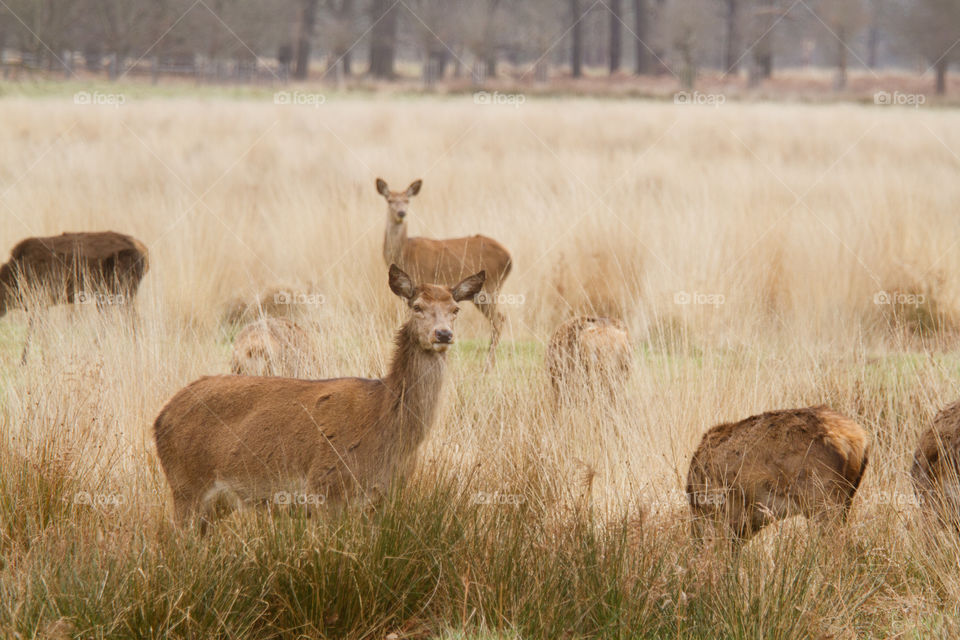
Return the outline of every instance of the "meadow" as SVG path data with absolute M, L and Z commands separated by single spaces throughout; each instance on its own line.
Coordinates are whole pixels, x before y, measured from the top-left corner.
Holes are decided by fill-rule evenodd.
M 53 309 L 42 318 L 27 365 L 19 363 L 27 319 L 17 310 L 0 320 L 0 636 L 19 638 L 733 637 L 772 638 L 953 637 L 960 633 L 960 543 L 922 518 L 907 475 L 919 432 L 942 406 L 960 397 L 960 279 L 960 180 L 960 115 L 951 108 L 725 102 L 709 106 L 656 101 L 540 98 L 479 104 L 470 97 L 328 95 L 277 105 L 271 92 L 200 98 L 105 86 L 123 101 L 77 104 L 69 85 L 60 92 L 0 97 L 0 252 L 27 236 L 110 229 L 134 235 L 149 245 L 151 268 L 136 299 L 136 324 L 87 304 Z M 373 182 L 379 175 L 397 190 L 419 177 L 425 182 L 408 215 L 411 234 L 446 237 L 484 233 L 507 245 L 515 264 L 502 292 L 507 324 L 495 371 L 482 366 L 490 329 L 475 309 L 462 312 L 440 419 L 423 447 L 416 472 L 375 509 L 350 508 L 323 516 L 253 511 L 227 516 L 205 537 L 172 526 L 169 492 L 152 442 L 151 423 L 168 397 L 194 378 L 227 372 L 233 329 L 222 320 L 231 301 L 274 286 L 288 292 L 317 346 L 316 377 L 382 374 L 404 309 L 388 289 L 381 249 L 387 212 Z M 856 418 L 872 436 L 870 463 L 847 526 L 830 537 L 798 520 L 768 528 L 738 555 L 696 546 L 689 536 L 684 481 L 690 456 L 707 427 L 770 409 L 824 404 Z M 618 316 L 630 327 L 637 363 L 621 399 L 594 398 L 557 412 L 543 365 L 544 346 L 556 324 L 580 312 Z

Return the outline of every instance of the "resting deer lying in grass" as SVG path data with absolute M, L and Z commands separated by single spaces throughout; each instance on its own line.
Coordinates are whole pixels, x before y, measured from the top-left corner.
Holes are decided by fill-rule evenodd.
M 445 374 L 446 352 L 454 340 L 453 326 L 460 301 L 469 300 L 481 290 L 485 275 L 481 271 L 451 288 L 434 284 L 415 284 L 407 274 L 392 264 L 388 281 L 393 292 L 407 302 L 410 312 L 406 323 L 399 329 L 389 374 L 381 379 L 344 378 L 315 381 L 264 377 L 222 376 L 201 378 L 175 394 L 155 420 L 154 431 L 158 454 L 173 494 L 176 518 L 181 524 L 197 514 L 203 515 L 224 493 L 236 502 L 261 501 L 291 491 L 304 493 L 311 504 L 339 502 L 358 494 L 385 492 L 395 474 L 405 474 L 414 455 L 432 425 Z
M 960 534 L 960 401 L 946 407 L 936 415 L 932 426 L 921 435 L 919 446 L 915 453 L 911 473 L 915 490 L 925 511 L 936 518 L 944 525 L 953 528 Z
M 628 379 L 632 365 L 632 349 L 626 327 L 621 321 L 615 319 L 592 317 L 575 317 L 561 324 L 554 333 L 547 347 L 546 364 L 558 403 L 567 395 L 604 389 L 611 394 L 616 394 L 617 386 Z
M 694 519 L 694 534 L 700 538 L 708 524 L 726 527 L 737 541 L 747 540 L 768 524 L 797 514 L 820 520 L 844 519 L 865 471 L 868 457 L 868 436 L 858 424 L 826 407 L 820 407 L 769 412 L 737 422 L 717 425 L 707 432 L 693 456 L 688 475 L 687 493 Z
M 0 317 L 14 307 L 30 312 L 30 323 L 21 361 L 26 362 L 35 315 L 39 307 L 59 304 L 95 302 L 100 309 L 117 304 L 129 308 L 143 277 L 149 269 L 148 250 L 141 242 L 130 236 L 114 232 L 87 232 L 83 233 L 65 233 L 58 236 L 26 238 L 13 248 L 10 260 L 0 267 Z
M 509 252 L 494 239 L 480 235 L 449 239 L 435 239 L 420 237 L 408 238 L 406 218 L 410 199 L 419 193 L 423 181 L 415 180 L 405 191 L 390 191 L 386 182 L 378 177 L 375 188 L 387 201 L 387 223 L 383 251 L 386 264 L 397 264 L 419 282 L 436 282 L 449 286 L 471 273 L 482 270 L 488 275 L 483 290 L 472 302 L 491 323 L 492 333 L 487 364 L 493 364 L 505 317 L 497 308 L 501 285 L 511 271 L 512 264 Z
M 310 338 L 304 329 L 288 318 L 267 317 L 249 324 L 238 333 L 234 341 L 231 363 L 231 370 L 234 374 L 253 376 L 281 376 L 295 378 L 304 376 L 307 364 L 310 359 Z

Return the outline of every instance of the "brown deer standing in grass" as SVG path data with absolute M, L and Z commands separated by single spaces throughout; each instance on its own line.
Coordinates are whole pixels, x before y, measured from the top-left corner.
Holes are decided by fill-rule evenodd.
M 418 194 L 423 180 L 415 180 L 405 191 L 390 191 L 386 182 L 378 177 L 375 188 L 387 201 L 387 222 L 383 250 L 384 258 L 387 264 L 397 264 L 419 282 L 436 282 L 449 286 L 471 273 L 482 270 L 488 275 L 483 290 L 472 302 L 491 323 L 492 333 L 487 364 L 494 363 L 504 317 L 497 307 L 501 285 L 511 271 L 512 263 L 509 252 L 496 240 L 482 235 L 449 239 L 435 239 L 420 237 L 407 237 L 407 217 L 410 198 Z
M 99 310 L 111 305 L 122 305 L 129 309 L 143 277 L 149 269 L 148 250 L 144 244 L 130 236 L 114 232 L 81 232 L 49 237 L 34 237 L 23 240 L 12 249 L 10 261 L 0 266 L 0 318 L 13 308 L 25 309 L 30 315 L 27 336 L 22 356 L 22 363 L 26 361 L 36 314 L 41 307 L 59 304 L 95 302 Z
M 459 301 L 469 300 L 481 290 L 485 276 L 483 272 L 468 277 L 452 288 L 434 284 L 415 284 L 412 279 L 395 265 L 390 265 L 389 284 L 392 291 L 406 302 L 410 310 L 407 321 L 397 332 L 390 372 L 382 379 L 343 378 L 315 381 L 265 377 L 223 376 L 201 378 L 175 394 L 155 420 L 154 431 L 158 454 L 173 494 L 176 517 L 181 524 L 193 516 L 206 514 L 221 496 L 231 497 L 234 503 L 265 500 L 290 491 L 302 491 L 310 504 L 339 502 L 358 493 L 368 494 L 386 491 L 393 476 L 406 472 L 414 454 L 432 426 L 445 374 L 447 350 L 454 340 L 453 327 Z
M 960 402 L 956 402 L 941 410 L 935 417 L 932 426 L 922 433 L 918 448 L 915 453 L 911 473 L 915 491 L 924 510 L 945 525 L 953 528 L 960 534 Z
M 265 376 L 303 377 L 311 357 L 310 339 L 306 331 L 299 325 L 288 318 L 278 317 L 267 317 L 248 324 L 235 337 L 231 362 L 231 372 L 240 375 Z
M 701 538 L 709 524 L 725 527 L 737 541 L 746 541 L 768 524 L 795 515 L 829 521 L 844 519 L 863 476 L 868 458 L 868 440 L 866 432 L 854 421 L 826 407 L 776 411 L 750 417 L 739 422 L 716 425 L 705 434 L 691 461 L 688 475 L 687 494 L 693 514 L 694 535 Z
M 557 401 L 579 391 L 589 392 L 604 389 L 615 397 L 618 384 L 622 384 L 629 376 L 632 365 L 632 349 L 626 326 L 618 319 L 581 316 L 562 323 L 556 330 L 548 343 L 545 360 Z

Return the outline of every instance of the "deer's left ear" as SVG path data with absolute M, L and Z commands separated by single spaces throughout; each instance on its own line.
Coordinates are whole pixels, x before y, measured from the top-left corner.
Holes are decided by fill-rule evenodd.
M 485 281 L 485 270 L 468 277 L 451 289 L 451 293 L 455 301 L 459 302 L 465 300 L 472 298 L 479 293 Z
M 409 276 L 402 270 L 393 263 L 389 270 L 389 285 L 392 291 L 398 296 L 410 300 L 414 293 L 415 287 Z
M 416 196 L 419 192 L 421 188 L 422 184 L 422 179 L 417 179 L 409 185 L 406 191 L 406 196 L 409 197 Z

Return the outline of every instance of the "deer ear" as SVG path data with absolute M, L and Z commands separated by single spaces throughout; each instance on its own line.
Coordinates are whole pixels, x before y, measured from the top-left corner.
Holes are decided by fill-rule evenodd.
M 419 192 L 421 188 L 422 184 L 422 179 L 417 179 L 409 185 L 406 191 L 407 198 L 408 197 L 416 196 Z
M 455 301 L 459 302 L 465 300 L 472 298 L 479 293 L 485 281 L 485 270 L 468 277 L 451 289 L 451 293 Z
M 409 276 L 402 270 L 393 263 L 389 270 L 389 285 L 392 291 L 398 296 L 409 300 L 413 296 L 415 287 Z
M 387 183 L 381 178 L 376 178 L 376 188 L 378 193 L 385 197 L 389 197 L 389 191 Z

